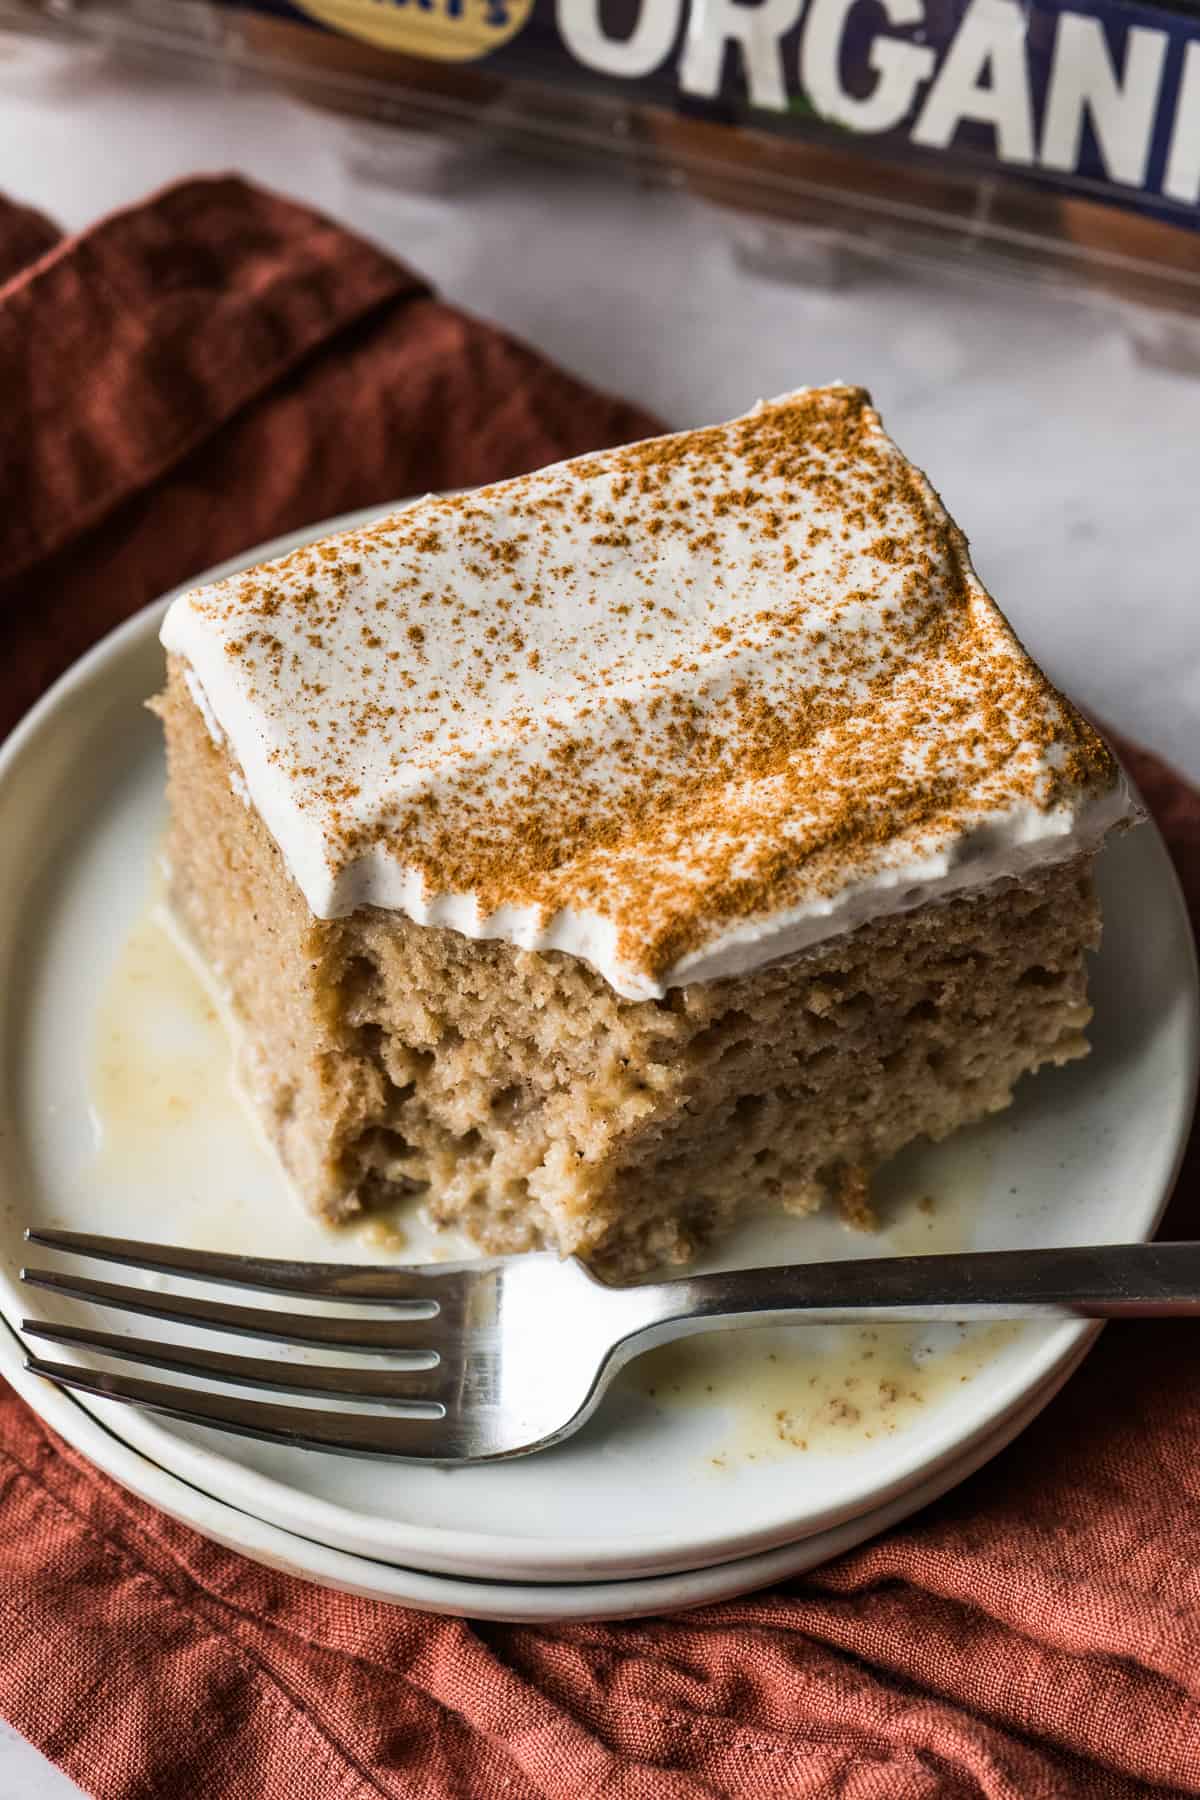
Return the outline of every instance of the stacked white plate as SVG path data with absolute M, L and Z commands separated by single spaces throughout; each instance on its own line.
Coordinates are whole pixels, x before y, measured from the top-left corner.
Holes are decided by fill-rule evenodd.
M 1085 1324 L 738 1332 L 691 1340 L 632 1365 L 584 1432 L 543 1456 L 470 1469 L 417 1466 L 287 1450 L 64 1394 L 23 1372 L 19 1320 L 30 1315 L 116 1326 L 115 1317 L 18 1286 L 26 1223 L 312 1260 L 397 1261 L 463 1251 L 405 1219 L 403 1242 L 371 1228 L 332 1235 L 303 1214 L 231 1088 L 228 1036 L 219 1009 L 156 918 L 154 863 L 164 815 L 159 729 L 140 704 L 161 683 L 160 604 L 112 635 L 52 690 L 0 755 L 0 1303 L 0 1367 L 53 1427 L 117 1480 L 210 1536 L 268 1563 L 337 1587 L 435 1610 L 517 1619 L 623 1616 L 719 1599 L 809 1568 L 914 1511 L 995 1453 L 1049 1400 L 1094 1339 Z M 1022 1084 L 1015 1107 L 987 1124 L 899 1159 L 884 1184 L 882 1234 L 865 1238 L 826 1218 L 754 1225 L 720 1248 L 725 1265 L 935 1250 L 1117 1241 L 1148 1237 L 1160 1217 L 1187 1134 L 1197 1067 L 1196 971 L 1189 926 L 1166 851 L 1149 824 L 1106 849 L 1099 864 L 1107 933 L 1094 972 L 1093 1054 L 1087 1061 Z M 260 548 L 246 562 L 290 548 L 292 539 Z

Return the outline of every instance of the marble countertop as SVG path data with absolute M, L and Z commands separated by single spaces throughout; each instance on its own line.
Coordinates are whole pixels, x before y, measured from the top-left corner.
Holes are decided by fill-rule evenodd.
M 737 414 L 757 397 L 836 378 L 869 385 L 895 438 L 926 468 L 971 539 L 979 571 L 1039 661 L 1096 717 L 1200 775 L 1200 378 L 1140 363 L 1117 315 L 1013 285 L 868 272 L 838 288 L 795 285 L 747 272 L 705 206 L 681 193 L 500 161 L 478 164 L 458 186 L 427 168 L 423 189 L 395 185 L 387 141 L 274 95 L 219 87 L 195 88 L 162 72 L 130 71 L 0 40 L 0 186 L 74 230 L 184 173 L 234 168 L 336 214 L 417 266 L 449 299 L 494 320 L 598 384 L 633 396 L 678 426 Z M 0 1793 L 8 1800 L 61 1800 L 79 1792 L 12 1733 L 0 1726 Z

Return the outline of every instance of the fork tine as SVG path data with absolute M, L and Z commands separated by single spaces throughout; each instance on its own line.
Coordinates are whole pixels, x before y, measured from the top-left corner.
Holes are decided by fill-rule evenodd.
M 392 1320 L 378 1320 L 281 1313 L 267 1307 L 243 1307 L 191 1297 L 125 1287 L 48 1271 L 21 1269 L 21 1277 L 26 1283 L 70 1297 L 122 1309 L 175 1323 L 314 1346 L 378 1353 L 428 1349 L 432 1321 L 429 1314 Z
M 493 1266 L 491 1260 L 454 1264 L 413 1265 L 398 1267 L 305 1262 L 217 1253 L 56 1229 L 31 1228 L 24 1233 L 27 1243 L 160 1273 L 290 1295 L 393 1304 L 410 1301 L 437 1304 L 438 1292 L 464 1270 L 483 1270 Z
M 73 1346 L 166 1370 L 238 1385 L 255 1386 L 279 1391 L 389 1401 L 397 1404 L 437 1402 L 449 1383 L 448 1373 L 442 1365 L 384 1370 L 347 1367 L 314 1366 L 277 1360 L 255 1359 L 153 1340 L 144 1340 L 68 1325 L 55 1325 L 26 1320 L 22 1326 L 23 1333 L 55 1344 Z
M 336 1453 L 431 1461 L 456 1461 L 455 1441 L 443 1418 L 320 1412 L 314 1409 L 276 1405 L 138 1380 L 128 1377 L 30 1358 L 25 1367 L 61 1386 L 97 1397 L 143 1407 L 189 1423 L 209 1426 L 286 1446 L 325 1449 Z

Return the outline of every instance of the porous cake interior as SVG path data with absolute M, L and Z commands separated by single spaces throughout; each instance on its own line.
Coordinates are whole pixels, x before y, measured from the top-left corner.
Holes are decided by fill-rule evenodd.
M 468 938 L 369 907 L 334 922 L 314 918 L 259 816 L 233 792 L 227 753 L 213 741 L 175 665 L 162 701 L 170 768 L 172 896 L 181 919 L 225 987 L 244 1025 L 243 1077 L 293 1178 L 310 1205 L 334 1221 L 410 1194 L 493 1253 L 550 1245 L 618 1276 L 682 1259 L 741 1215 L 773 1209 L 808 1212 L 829 1199 L 867 1223 L 869 1171 L 917 1136 L 936 1138 L 1007 1104 L 1020 1074 L 1086 1053 L 1086 951 L 1100 940 L 1089 855 L 858 928 L 790 962 L 720 981 L 674 988 L 661 1000 L 627 1001 L 580 959 Z

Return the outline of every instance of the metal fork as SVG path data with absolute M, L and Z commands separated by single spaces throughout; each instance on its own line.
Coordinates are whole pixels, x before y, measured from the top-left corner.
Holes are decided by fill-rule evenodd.
M 594 1410 L 616 1371 L 635 1356 L 664 1341 L 714 1329 L 765 1325 L 1200 1315 L 1200 1243 L 1135 1244 L 884 1258 L 739 1270 L 625 1287 L 606 1286 L 575 1260 L 539 1254 L 450 1265 L 390 1267 L 308 1263 L 212 1253 L 56 1230 L 30 1230 L 27 1242 L 134 1268 L 284 1296 L 388 1308 L 369 1315 L 245 1306 L 39 1269 L 22 1269 L 24 1282 L 70 1298 L 192 1327 L 389 1360 L 382 1367 L 246 1357 L 192 1345 L 120 1335 L 84 1326 L 25 1320 L 26 1336 L 210 1382 L 256 1387 L 337 1402 L 329 1409 L 268 1403 L 193 1385 L 177 1386 L 30 1356 L 26 1367 L 66 1387 L 272 1442 L 344 1453 L 443 1463 L 467 1463 L 513 1457 L 544 1448 L 576 1431 Z M 391 1410 L 371 1413 L 344 1402 L 386 1403 Z

